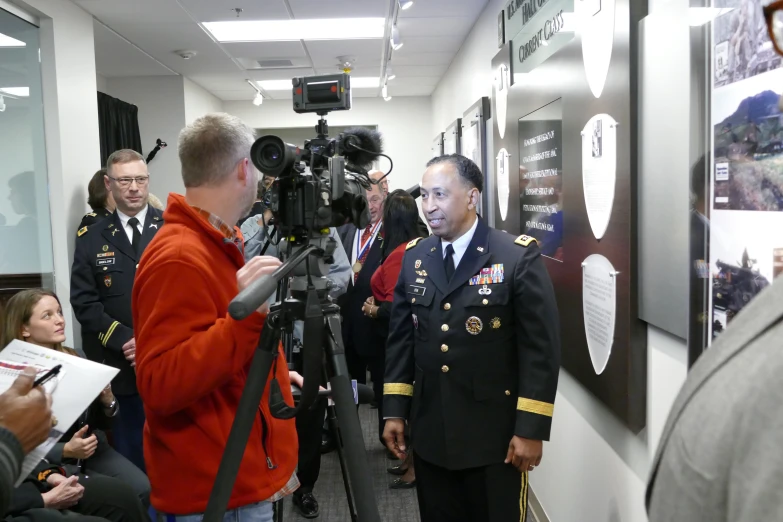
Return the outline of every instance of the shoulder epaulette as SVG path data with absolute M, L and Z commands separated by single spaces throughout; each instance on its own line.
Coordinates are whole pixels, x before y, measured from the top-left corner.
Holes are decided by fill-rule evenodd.
M 81 237 L 83 235 L 87 232 L 88 228 L 89 227 L 85 226 L 78 230 L 77 235 L 77 237 Z
M 529 246 L 532 242 L 534 242 L 538 245 L 538 241 L 533 237 L 526 235 L 520 235 L 514 242 L 514 243 L 525 247 Z
M 87 217 L 97 217 L 97 214 L 94 212 L 90 212 L 92 213 L 88 213 L 84 216 Z
M 414 239 L 407 243 L 406 248 L 406 250 L 408 250 L 414 247 L 422 238 L 420 237 L 415 239 Z

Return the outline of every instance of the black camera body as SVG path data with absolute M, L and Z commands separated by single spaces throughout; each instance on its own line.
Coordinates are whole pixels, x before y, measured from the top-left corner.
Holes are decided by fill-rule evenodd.
M 350 81 L 347 74 L 299 78 L 294 78 L 294 111 L 299 112 L 317 112 L 321 117 L 315 127 L 317 137 L 306 141 L 302 147 L 285 143 L 281 138 L 271 135 L 259 137 L 251 147 L 251 159 L 260 172 L 276 179 L 265 195 L 264 202 L 274 215 L 276 223 L 287 237 L 307 238 L 317 231 L 322 235 L 324 229 L 353 222 L 358 228 L 364 228 L 370 222 L 369 209 L 364 190 L 371 188 L 371 182 L 366 170 L 382 152 L 382 139 L 377 131 L 359 127 L 348 129 L 335 138 L 328 138 L 328 125 L 323 117 L 331 110 L 344 110 L 350 108 Z

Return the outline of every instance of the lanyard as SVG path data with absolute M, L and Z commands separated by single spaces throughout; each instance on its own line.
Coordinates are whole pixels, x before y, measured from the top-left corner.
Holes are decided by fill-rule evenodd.
M 361 234 L 362 230 L 357 230 L 359 236 L 356 242 L 356 249 L 357 253 L 356 262 L 359 262 L 367 250 L 371 245 L 374 237 L 379 227 L 383 220 L 379 220 L 375 225 L 372 230 L 370 235 L 364 245 L 360 245 L 361 241 Z

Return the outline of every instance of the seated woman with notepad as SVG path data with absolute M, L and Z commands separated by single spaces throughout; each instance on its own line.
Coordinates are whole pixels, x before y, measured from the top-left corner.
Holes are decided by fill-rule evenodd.
M 105 435 L 99 428 L 107 428 L 118 411 L 117 403 L 108 385 L 94 402 L 67 431 L 46 457 L 48 464 L 61 468 L 68 475 L 80 475 L 78 482 L 83 485 L 85 498 L 89 497 L 88 484 L 103 492 L 109 491 L 112 496 L 121 495 L 129 487 L 138 498 L 138 510 L 144 517 L 149 506 L 150 483 L 145 474 L 109 445 Z M 16 339 L 78 357 L 78 352 L 64 346 L 65 336 L 65 322 L 59 300 L 55 294 L 42 289 L 28 289 L 16 294 L 7 302 L 0 347 L 4 348 L 12 341 Z M 52 473 L 43 478 L 46 484 L 41 484 L 44 490 L 49 486 L 53 488 L 42 492 L 43 502 L 39 507 L 52 507 L 56 509 L 74 509 L 56 502 L 49 506 L 48 499 L 53 498 L 59 485 L 65 480 L 63 473 Z M 127 517 L 123 520 L 134 520 Z

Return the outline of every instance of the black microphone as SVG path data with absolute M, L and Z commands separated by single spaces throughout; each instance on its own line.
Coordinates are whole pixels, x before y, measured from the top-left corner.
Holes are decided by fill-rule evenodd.
M 379 131 L 361 127 L 353 127 L 345 130 L 342 134 L 342 153 L 345 157 L 348 164 L 357 167 L 369 168 L 372 164 L 383 152 L 383 138 Z

